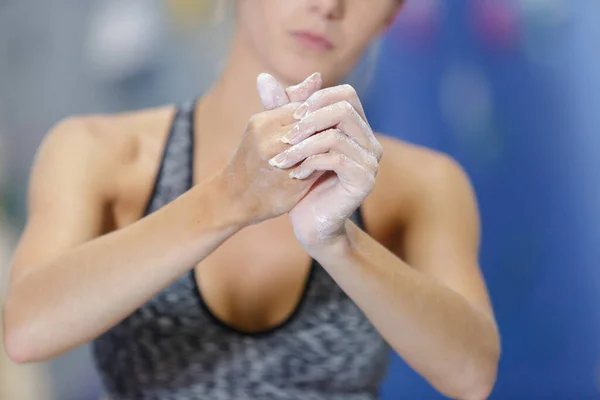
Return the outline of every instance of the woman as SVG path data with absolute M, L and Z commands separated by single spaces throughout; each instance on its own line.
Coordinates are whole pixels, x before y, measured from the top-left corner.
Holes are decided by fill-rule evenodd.
M 368 45 L 389 26 L 402 4 L 396 0 L 239 0 L 236 5 L 236 32 L 226 68 L 209 93 L 196 103 L 113 116 L 74 118 L 57 125 L 42 143 L 32 175 L 29 220 L 14 259 L 10 292 L 5 305 L 6 348 L 13 359 L 21 363 L 51 358 L 93 340 L 95 359 L 109 394 L 116 399 L 376 399 L 391 347 L 440 392 L 455 399 L 487 398 L 495 382 L 500 340 L 478 263 L 479 223 L 474 195 L 463 171 L 448 157 L 372 133 L 355 92 L 348 86 L 335 86 L 352 68 Z

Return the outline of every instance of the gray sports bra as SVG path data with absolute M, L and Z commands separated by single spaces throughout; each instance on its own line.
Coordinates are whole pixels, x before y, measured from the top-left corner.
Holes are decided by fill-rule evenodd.
M 93 355 L 107 393 L 114 400 L 193 400 L 198 399 L 221 400 L 271 399 L 276 400 L 370 400 L 378 398 L 378 390 L 388 363 L 389 347 L 362 312 L 314 259 L 302 297 L 294 312 L 285 322 L 268 331 L 252 334 L 239 332 L 214 316 L 205 304 L 192 271 L 158 294 L 128 317 L 93 342 Z M 193 139 L 193 112 L 195 101 L 179 107 L 173 122 L 152 196 L 149 201 L 146 214 L 152 213 L 190 189 L 192 181 Z M 363 226 L 359 208 L 352 218 L 358 225 Z

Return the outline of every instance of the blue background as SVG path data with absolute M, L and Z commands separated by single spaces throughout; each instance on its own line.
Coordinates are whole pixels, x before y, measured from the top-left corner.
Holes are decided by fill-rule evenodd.
M 598 236 L 598 211 L 591 200 L 598 192 L 600 166 L 596 158 L 600 150 L 600 93 L 597 89 L 600 76 L 598 2 L 583 1 L 568 5 L 568 18 L 559 24 L 544 24 L 537 21 L 522 21 L 518 42 L 513 46 L 493 46 L 475 31 L 468 17 L 473 2 L 461 1 L 448 7 L 434 36 L 420 44 L 402 40 L 392 33 L 385 41 L 373 88 L 366 100 L 367 113 L 375 129 L 399 138 L 446 152 L 458 159 L 471 177 L 478 196 L 483 226 L 481 264 L 491 295 L 501 332 L 503 351 L 498 380 L 491 399 L 523 398 L 600 399 L 597 383 L 600 345 L 597 251 Z M 448 71 L 458 66 L 477 70 L 484 77 L 493 101 L 491 116 L 473 135 L 447 123 L 440 102 L 440 88 Z M 402 398 L 425 399 L 442 398 L 395 355 L 388 379 L 383 388 L 383 398 L 387 400 Z M 535 42 L 531 45 L 544 59 L 532 57 L 525 48 L 525 41 Z M 552 42 L 535 41 L 536 35 Z

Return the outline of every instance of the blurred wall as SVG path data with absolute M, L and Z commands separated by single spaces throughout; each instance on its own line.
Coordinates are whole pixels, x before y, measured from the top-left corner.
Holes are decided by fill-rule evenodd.
M 480 204 L 483 226 L 481 264 L 491 293 L 502 336 L 503 352 L 498 381 L 492 398 L 599 399 L 598 376 L 600 333 L 598 302 L 598 202 L 599 177 L 597 160 L 600 124 L 600 72 L 597 48 L 600 37 L 597 20 L 600 3 L 594 1 L 500 2 L 480 1 L 446 2 L 426 17 L 421 3 L 416 26 L 402 17 L 387 39 L 375 85 L 367 107 L 372 122 L 380 131 L 447 152 L 458 159 L 472 178 Z M 442 398 L 395 356 L 383 398 Z

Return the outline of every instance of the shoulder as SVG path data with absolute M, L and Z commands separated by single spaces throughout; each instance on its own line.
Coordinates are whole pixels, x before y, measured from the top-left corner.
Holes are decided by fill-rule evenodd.
M 34 164 L 32 181 L 38 175 L 42 175 L 46 178 L 65 178 L 76 174 L 85 175 L 88 184 L 106 181 L 112 176 L 118 175 L 119 168 L 135 160 L 143 147 L 149 146 L 165 137 L 174 109 L 173 105 L 159 108 L 109 115 L 96 115 L 74 116 L 62 120 L 50 128 L 39 147 Z
M 377 138 L 383 147 L 384 153 L 382 162 L 385 169 L 391 169 L 401 172 L 408 172 L 411 177 L 414 177 L 415 181 L 425 186 L 439 186 L 439 184 L 448 183 L 458 180 L 463 180 L 468 179 L 466 172 L 454 158 L 447 154 L 421 146 L 402 141 L 385 135 L 377 134 Z
M 460 164 L 451 156 L 440 152 L 383 135 L 378 134 L 377 137 L 383 148 L 383 157 L 380 163 L 378 183 L 387 188 L 395 188 L 394 193 L 397 200 L 404 205 L 408 215 L 416 213 L 417 209 L 432 206 L 441 205 L 452 200 L 462 204 L 472 203 L 474 199 L 474 194 L 470 180 L 466 172 Z
M 133 145 L 139 142 L 141 134 L 145 134 L 144 139 L 165 131 L 167 127 L 174 110 L 174 106 L 166 106 L 160 108 L 144 110 L 133 112 L 108 115 L 96 115 L 74 116 L 65 119 L 55 124 L 49 131 L 42 142 L 41 150 L 51 148 L 57 151 L 67 152 L 73 149 L 78 149 L 85 152 L 87 156 L 113 155 L 117 157 Z

